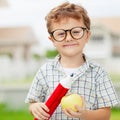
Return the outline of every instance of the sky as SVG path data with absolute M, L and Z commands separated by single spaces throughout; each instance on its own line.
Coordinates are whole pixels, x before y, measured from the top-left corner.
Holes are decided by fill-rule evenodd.
M 45 19 L 44 19 L 48 12 L 54 7 L 66 1 L 68 1 L 66 0 L 27 0 L 8 0 L 8 4 L 11 6 L 7 8 L 1 8 L 0 11 L 0 27 L 19 26 L 30 25 L 34 29 L 37 39 L 38 39 L 41 50 L 43 49 L 50 48 L 50 47 L 53 48 L 52 44 L 48 39 L 48 35 L 46 27 Z M 71 2 L 80 4 L 86 8 L 90 17 L 92 18 L 99 17 L 114 17 L 119 16 L 120 18 L 120 0 L 68 0 L 69 1 Z M 36 48 L 37 50 L 37 47 Z M 39 50 L 39 47 L 38 48 Z

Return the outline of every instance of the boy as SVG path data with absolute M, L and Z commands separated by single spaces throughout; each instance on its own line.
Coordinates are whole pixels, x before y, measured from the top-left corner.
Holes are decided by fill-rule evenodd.
M 48 33 L 50 34 L 49 38 L 60 54 L 54 59 L 41 66 L 34 79 L 31 87 L 27 96 L 26 101 L 30 103 L 29 109 L 32 114 L 36 118 L 40 120 L 47 120 L 49 117 L 49 109 L 44 103 L 51 94 L 61 79 L 65 78 L 67 76 L 73 75 L 76 79 L 72 85 L 69 91 L 71 93 L 76 93 L 83 96 L 85 105 L 82 108 L 77 105 L 75 105 L 77 112 L 72 111 L 70 108 L 64 110 L 63 111 L 59 105 L 50 119 L 53 120 L 90 120 L 110 120 L 110 107 L 115 105 L 119 102 L 112 84 L 106 72 L 102 69 L 100 65 L 87 58 L 83 53 L 83 49 L 88 41 L 90 37 L 90 20 L 85 9 L 81 6 L 67 2 L 62 4 L 51 10 L 49 14 L 46 17 Z

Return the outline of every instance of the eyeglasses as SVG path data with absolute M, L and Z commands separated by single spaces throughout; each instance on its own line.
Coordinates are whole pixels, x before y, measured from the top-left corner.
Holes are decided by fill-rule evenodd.
M 65 40 L 65 39 L 67 35 L 67 32 L 68 30 L 72 38 L 76 40 L 81 39 L 84 35 L 86 29 L 87 31 L 87 28 L 81 27 L 74 27 L 74 28 L 66 30 L 62 29 L 57 29 L 51 32 L 50 31 L 50 35 L 54 38 L 55 41 L 60 42 L 64 40 Z

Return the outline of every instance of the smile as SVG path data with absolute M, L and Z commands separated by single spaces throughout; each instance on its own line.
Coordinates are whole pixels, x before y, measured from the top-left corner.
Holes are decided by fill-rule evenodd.
M 68 47 L 77 46 L 79 45 L 74 43 L 72 44 L 66 44 L 62 46 L 64 47 Z

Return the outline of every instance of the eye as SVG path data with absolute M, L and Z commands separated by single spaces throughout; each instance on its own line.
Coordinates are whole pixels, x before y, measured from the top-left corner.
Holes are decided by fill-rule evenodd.
M 57 35 L 61 36 L 65 34 L 64 32 L 57 33 L 59 34 Z
M 75 30 L 71 33 L 80 33 L 80 31 L 76 30 Z
M 65 32 L 63 31 L 61 32 L 57 32 L 56 36 L 62 37 L 65 36 Z
M 72 34 L 76 35 L 81 33 L 81 31 L 79 30 L 75 30 L 71 32 L 73 33 Z

